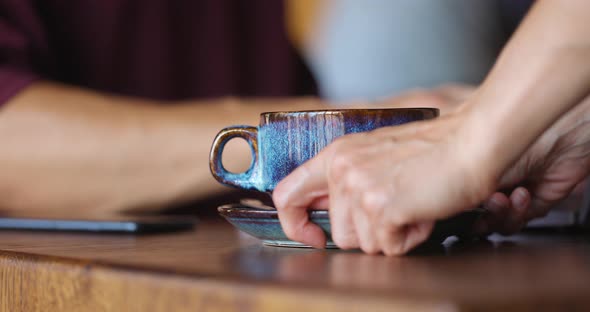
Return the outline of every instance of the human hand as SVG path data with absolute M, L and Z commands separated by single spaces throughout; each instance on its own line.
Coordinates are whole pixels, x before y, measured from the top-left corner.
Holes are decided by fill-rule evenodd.
M 459 117 L 451 116 L 439 120 L 442 127 L 430 122 L 404 126 L 396 129 L 382 129 L 371 134 L 362 134 L 352 138 L 343 139 L 320 156 L 321 160 L 305 165 L 294 179 L 279 185 L 275 194 L 279 209 L 287 206 L 287 219 L 294 213 L 307 207 L 339 209 L 332 214 L 343 225 L 334 227 L 335 242 L 346 248 L 360 247 L 367 252 L 377 252 L 383 242 L 383 238 L 375 244 L 375 238 L 382 227 L 391 230 L 397 228 L 391 236 L 398 236 L 398 250 L 381 250 L 387 254 L 404 253 L 429 235 L 432 222 L 422 222 L 411 226 L 399 221 L 418 220 L 415 216 L 405 216 L 402 210 L 397 223 L 388 225 L 386 206 L 388 201 L 398 207 L 404 198 L 420 197 L 409 185 L 425 173 L 407 164 L 418 163 L 404 158 L 435 151 L 429 149 L 429 145 L 443 142 L 442 138 L 448 134 L 451 141 L 453 132 L 442 130 L 457 128 L 450 126 Z M 486 202 L 486 208 L 492 212 L 475 227 L 479 233 L 499 232 L 509 234 L 519 230 L 528 220 L 545 215 L 552 204 L 568 195 L 571 191 L 590 171 L 590 124 L 590 100 L 586 100 L 561 118 L 534 143 L 517 162 L 502 175 L 498 188 L 513 188 L 512 194 L 494 193 Z M 300 237 L 315 246 L 321 246 L 324 242 L 311 224 L 307 224 L 305 220 L 291 224 L 293 237 Z M 432 218 L 441 218 L 445 214 L 460 211 L 465 199 L 457 199 L 455 211 L 450 204 L 442 207 L 439 212 L 430 211 Z M 382 166 L 393 153 L 393 144 L 398 152 L 400 148 L 405 150 L 401 158 L 393 157 L 389 162 L 397 164 L 394 171 L 386 170 Z M 372 202 L 366 198 L 378 197 L 381 192 L 381 206 L 371 210 L 366 204 Z M 296 194 L 307 187 L 311 192 L 298 198 L 283 194 Z M 406 181 L 402 186 L 395 183 L 396 179 Z M 341 200 L 329 198 L 327 194 L 339 196 Z M 415 176 L 403 176 L 413 171 Z M 387 210 L 399 209 L 390 205 Z M 389 142 L 379 144 L 379 139 Z M 410 191 L 405 193 L 404 186 Z M 306 179 L 311 179 L 310 186 Z M 474 200 L 471 205 L 477 204 Z
M 510 196 L 500 193 L 493 194 L 484 204 L 490 213 L 475 225 L 475 233 L 480 234 L 488 234 L 494 232 L 498 232 L 502 234 L 511 234 L 517 232 L 530 220 L 546 215 L 554 204 L 568 196 L 574 189 L 579 187 L 584 178 L 588 176 L 590 169 L 590 97 L 581 103 L 561 118 L 538 139 L 525 153 L 504 175 L 500 181 L 499 187 L 505 189 L 514 188 Z
M 426 239 L 431 232 L 435 220 L 448 217 L 461 211 L 474 207 L 490 195 L 495 186 L 492 176 L 481 159 L 476 158 L 483 153 L 478 148 L 482 145 L 472 141 L 472 131 L 461 129 L 469 115 L 467 110 L 460 111 L 432 121 L 420 122 L 341 137 L 314 158 L 298 168 L 275 188 L 273 197 L 283 229 L 289 238 L 319 248 L 325 247 L 325 236 L 319 227 L 309 221 L 307 212 L 310 208 L 329 209 L 334 242 L 342 249 L 359 248 L 368 253 L 382 252 L 388 255 L 397 255 L 405 253 Z

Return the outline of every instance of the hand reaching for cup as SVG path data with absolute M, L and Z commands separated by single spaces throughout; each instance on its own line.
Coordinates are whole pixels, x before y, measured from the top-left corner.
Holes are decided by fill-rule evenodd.
M 368 253 L 382 252 L 388 255 L 403 254 L 426 239 L 431 231 L 435 220 L 448 217 L 461 211 L 474 207 L 491 193 L 494 184 L 484 166 L 473 166 L 479 162 L 475 158 L 467 159 L 463 156 L 469 149 L 478 147 L 467 139 L 458 137 L 467 132 L 459 130 L 468 113 L 451 114 L 434 121 L 417 123 L 346 136 L 338 139 L 313 159 L 300 166 L 275 188 L 274 199 L 283 228 L 290 238 L 321 249 L 325 244 L 325 236 L 319 227 L 309 221 L 306 212 L 309 207 L 329 209 L 332 227 L 332 240 L 343 249 L 359 248 Z M 471 155 L 481 154 L 475 150 Z
M 486 199 L 490 214 L 477 225 L 480 234 L 495 231 L 507 234 L 517 231 L 531 219 L 545 215 L 551 204 L 567 196 L 571 191 L 590 171 L 590 99 L 566 114 L 548 130 L 499 178 L 499 182 L 494 181 L 492 171 L 476 158 L 465 159 L 465 155 L 480 155 L 462 134 L 471 132 L 460 129 L 470 112 L 465 108 L 434 121 L 421 122 L 342 137 L 311 160 L 298 168 L 276 187 L 274 198 L 284 230 L 290 238 L 315 247 L 323 247 L 325 243 L 323 232 L 307 218 L 306 210 L 311 207 L 318 209 L 329 209 L 332 222 L 332 238 L 338 246 L 345 249 L 359 248 L 368 253 L 382 252 L 388 255 L 397 255 L 405 253 L 426 239 L 431 232 L 434 221 L 476 206 Z M 498 188 L 515 188 L 510 196 L 492 192 Z
M 586 120 L 590 120 L 590 98 L 586 100 L 564 116 L 538 139 L 503 178 L 500 183 L 500 189 L 509 190 L 508 194 L 500 192 L 495 193 L 486 200 L 484 205 L 489 213 L 474 226 L 475 234 L 485 235 L 495 232 L 507 235 L 518 232 L 532 219 L 544 216 L 554 204 L 568 196 L 574 187 L 580 188 L 581 181 L 588 172 L 588 162 L 584 160 L 590 153 L 590 126 Z M 457 110 L 474 92 L 476 87 L 467 85 L 451 84 L 442 86 L 429 90 L 415 90 L 404 93 L 399 96 L 381 101 L 379 104 L 395 107 L 411 107 L 426 106 L 439 108 L 443 116 Z
M 453 155 L 453 151 L 468 150 L 464 147 L 445 147 L 452 141 L 461 117 L 451 115 L 431 123 L 411 124 L 393 129 L 384 129 L 342 138 L 325 150 L 316 158 L 300 167 L 294 174 L 280 184 L 275 191 L 275 199 L 287 232 L 292 238 L 317 247 L 324 246 L 323 234 L 305 219 L 295 219 L 290 216 L 304 207 L 324 209 L 331 207 L 334 220 L 333 239 L 342 248 L 360 248 L 369 254 L 381 251 L 387 254 L 403 254 L 425 239 L 430 233 L 433 223 L 419 220 L 435 220 L 474 206 L 485 197 L 485 193 L 469 189 L 471 185 L 482 186 L 489 191 L 484 172 L 478 173 L 478 168 L 461 171 L 460 165 L 457 173 L 445 173 L 458 155 Z M 553 203 L 566 197 L 590 172 L 590 97 L 562 117 L 537 140 L 502 176 L 496 188 L 505 189 L 514 188 L 509 196 L 496 192 L 485 201 L 489 214 L 476 225 L 476 230 L 480 235 L 495 232 L 510 234 L 519 230 L 530 220 L 545 215 Z M 416 208 L 415 204 L 405 204 L 404 198 L 432 199 L 437 202 L 423 204 L 438 208 L 420 209 L 425 215 L 405 210 L 399 205 L 409 205 Z M 448 196 L 433 197 L 437 188 L 449 189 L 449 185 L 459 204 L 444 204 Z M 457 181 L 438 181 L 439 177 L 449 174 L 464 175 Z M 437 168 L 420 165 L 420 161 L 432 160 L 436 156 Z M 412 182 L 421 177 L 428 182 L 415 189 L 411 189 Z M 435 149 L 432 144 L 443 144 Z

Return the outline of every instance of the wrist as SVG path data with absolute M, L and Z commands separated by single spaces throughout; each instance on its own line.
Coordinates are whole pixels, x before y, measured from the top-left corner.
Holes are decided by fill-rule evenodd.
M 504 160 L 498 155 L 505 155 L 510 146 L 501 143 L 502 141 L 499 131 L 492 127 L 488 126 L 485 115 L 481 114 L 478 110 L 477 105 L 463 105 L 452 115 L 461 120 L 458 127 L 456 145 L 452 148 L 456 151 L 458 162 L 457 166 L 463 168 L 465 175 L 469 180 L 469 184 L 477 186 L 475 189 L 479 189 L 477 200 L 483 200 L 496 190 L 502 173 L 505 169 Z

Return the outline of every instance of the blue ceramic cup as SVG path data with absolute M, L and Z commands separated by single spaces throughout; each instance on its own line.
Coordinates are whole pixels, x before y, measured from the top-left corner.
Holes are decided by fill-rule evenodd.
M 245 126 L 233 126 L 222 129 L 215 138 L 210 152 L 210 168 L 213 175 L 220 183 L 240 188 L 265 192 L 271 192 L 279 182 L 297 167 L 317 154 L 338 137 L 348 134 L 369 131 L 382 127 L 393 126 L 415 121 L 425 120 L 437 117 L 439 113 L 438 109 L 432 108 L 401 108 L 399 109 L 349 109 L 261 113 L 259 127 Z M 252 153 L 252 161 L 248 170 L 241 173 L 228 172 L 223 166 L 221 157 L 225 144 L 233 138 L 243 138 L 249 143 Z

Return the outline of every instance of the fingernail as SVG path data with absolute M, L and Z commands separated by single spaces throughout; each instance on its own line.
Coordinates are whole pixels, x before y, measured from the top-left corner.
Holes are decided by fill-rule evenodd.
M 503 203 L 494 196 L 492 196 L 486 203 L 486 208 L 494 212 L 498 211 L 503 209 L 504 206 Z
M 520 210 L 518 211 L 523 211 L 526 207 L 528 203 L 528 193 L 525 189 L 520 188 L 516 190 L 515 191 L 514 198 L 516 209 Z

